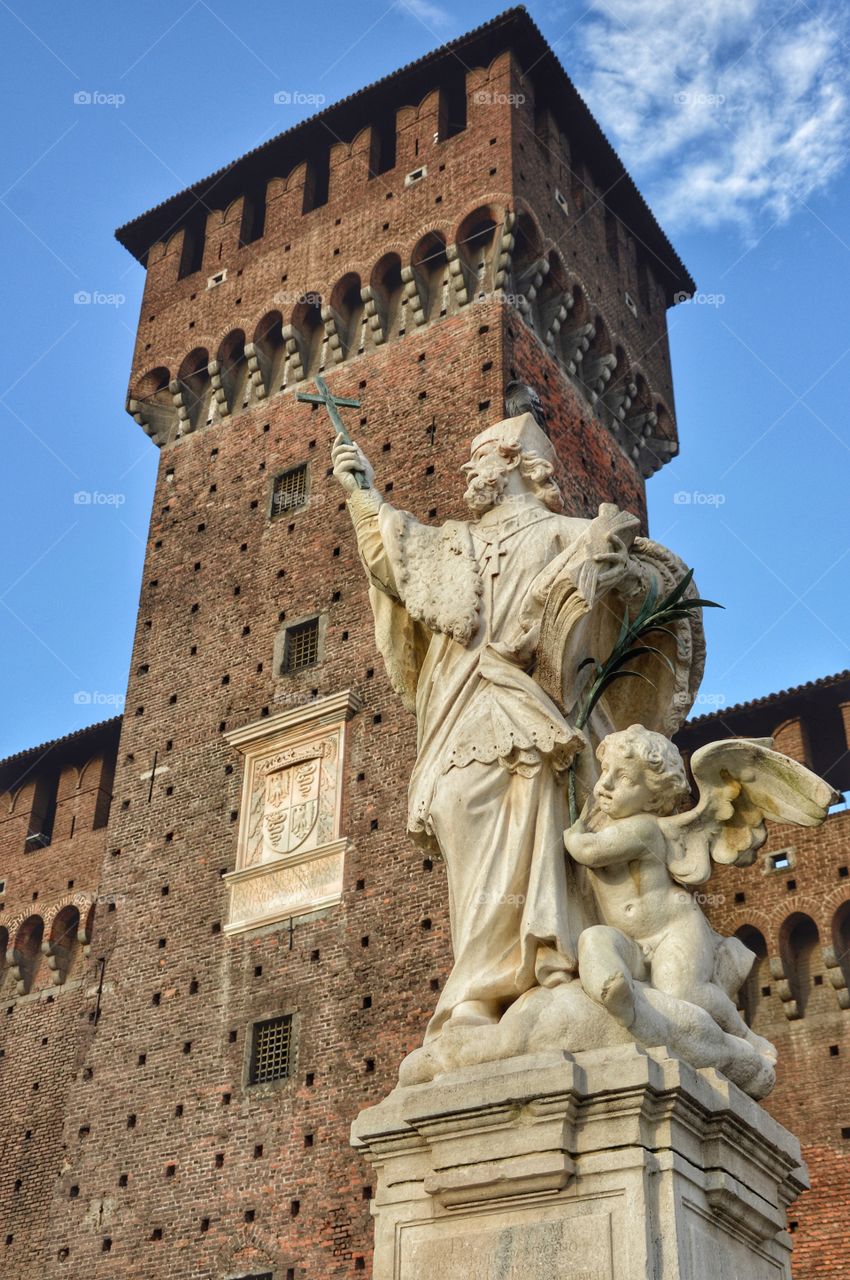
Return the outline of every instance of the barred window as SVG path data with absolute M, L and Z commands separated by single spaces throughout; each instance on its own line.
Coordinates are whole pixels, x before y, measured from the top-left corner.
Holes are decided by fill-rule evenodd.
M 271 518 L 283 515 L 304 507 L 307 502 L 307 465 L 303 464 L 297 467 L 287 470 L 274 478 L 272 491 Z
M 319 618 L 314 618 L 286 629 L 282 669 L 284 673 L 291 673 L 315 665 L 319 659 Z
M 249 1073 L 249 1084 L 254 1085 L 285 1078 L 291 1074 L 292 1058 L 292 1015 L 283 1015 L 276 1018 L 255 1023 L 253 1027 Z

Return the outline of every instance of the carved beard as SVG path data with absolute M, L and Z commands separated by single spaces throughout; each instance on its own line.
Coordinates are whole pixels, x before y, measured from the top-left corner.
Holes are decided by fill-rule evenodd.
M 481 515 L 490 510 L 500 502 L 507 484 L 507 471 L 503 462 L 497 458 L 484 458 L 475 464 L 463 498 L 474 515 Z

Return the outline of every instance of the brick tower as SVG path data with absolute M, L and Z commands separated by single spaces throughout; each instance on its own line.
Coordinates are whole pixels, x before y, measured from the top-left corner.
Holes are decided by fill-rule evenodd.
M 370 1273 L 369 1171 L 347 1144 L 351 1118 L 391 1089 L 401 1057 L 417 1044 L 451 961 L 444 872 L 406 837 L 405 782 L 413 756 L 415 723 L 392 693 L 375 651 L 372 619 L 343 496 L 328 475 L 330 434 L 324 411 L 296 400 L 320 371 L 335 393 L 361 401 L 346 413 L 392 501 L 435 523 L 462 514 L 460 466 L 474 432 L 502 416 L 505 383 L 516 377 L 538 388 L 562 462 L 567 511 L 586 516 L 606 499 L 645 516 L 644 480 L 677 450 L 665 310 L 694 285 L 591 115 L 524 9 L 515 9 L 299 125 L 121 228 L 117 237 L 147 270 L 127 408 L 161 452 L 100 893 L 115 910 L 98 909 L 88 965 L 99 1016 L 80 1043 L 64 1116 L 62 1173 L 41 1199 L 45 1277 L 267 1277 L 282 1280 Z M 11 1253 L 7 1276 L 32 1275 L 31 1255 Z M 264 837 L 281 856 L 262 861 Z
M 777 1085 L 764 1107 L 799 1137 L 813 1186 L 790 1211 L 789 1231 L 794 1235 L 794 1277 L 845 1277 L 849 1239 L 847 1205 L 850 1176 L 850 1112 L 846 1082 L 850 1038 L 850 813 L 845 800 L 850 789 L 850 672 L 845 672 L 701 717 L 685 725 L 677 740 L 684 751 L 691 753 L 706 742 L 732 736 L 773 738 L 777 749 L 820 773 L 845 797 L 819 829 L 770 824 L 769 839 L 751 868 L 717 867 L 705 889 L 705 911 L 721 934 L 738 936 L 758 957 L 738 1000 L 750 1026 L 777 1045 Z

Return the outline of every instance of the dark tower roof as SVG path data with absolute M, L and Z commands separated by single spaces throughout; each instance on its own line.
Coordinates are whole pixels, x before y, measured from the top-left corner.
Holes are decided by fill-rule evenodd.
M 115 236 L 144 266 L 149 247 L 172 234 L 197 207 L 222 208 L 249 189 L 272 178 L 285 176 L 298 164 L 334 143 L 351 141 L 365 127 L 387 113 L 418 102 L 451 73 L 488 65 L 503 51 L 512 50 L 521 68 L 527 69 L 535 85 L 604 190 L 606 204 L 649 250 L 670 298 L 676 292 L 694 293 L 694 283 L 606 136 L 526 9 L 521 6 L 510 9 L 484 24 L 338 102 L 270 140 L 120 227 Z

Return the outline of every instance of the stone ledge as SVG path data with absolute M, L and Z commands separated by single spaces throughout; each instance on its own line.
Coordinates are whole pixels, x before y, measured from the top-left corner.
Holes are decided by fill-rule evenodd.
M 352 1142 L 377 1169 L 375 1280 L 410 1280 L 439 1265 L 442 1280 L 490 1280 L 491 1275 L 530 1280 L 582 1275 L 595 1280 L 683 1280 L 790 1277 L 790 1238 L 784 1230 L 785 1209 L 808 1184 L 796 1139 L 736 1087 L 711 1070 L 697 1071 L 664 1053 L 629 1047 L 576 1054 L 541 1054 L 470 1067 L 425 1084 L 398 1087 L 383 1102 L 361 1113 L 352 1126 Z M 610 1249 L 596 1253 L 596 1244 L 610 1237 Z M 587 1214 L 599 1221 L 588 1231 Z

